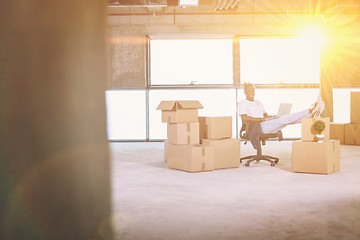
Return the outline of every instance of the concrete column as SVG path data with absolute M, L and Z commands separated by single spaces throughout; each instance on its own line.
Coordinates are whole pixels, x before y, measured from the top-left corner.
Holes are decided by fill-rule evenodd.
M 55 1 L 25 0 L 23 1 L 2 1 L 0 9 L 0 239 L 42 240 L 71 239 L 110 239 L 111 192 L 110 187 L 110 164 L 106 131 L 105 92 L 105 53 L 106 1 L 96 0 L 67 0 Z

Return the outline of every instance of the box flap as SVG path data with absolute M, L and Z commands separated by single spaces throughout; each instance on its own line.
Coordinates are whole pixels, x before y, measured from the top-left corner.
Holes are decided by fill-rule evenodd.
M 176 101 L 161 101 L 156 110 L 168 110 L 168 111 L 172 110 L 176 103 Z
M 177 101 L 182 108 L 191 109 L 202 109 L 203 107 L 201 103 L 199 101 L 195 100 L 183 100 L 181 101 Z
M 188 109 L 202 109 L 203 107 L 199 101 L 195 100 L 181 100 L 179 101 L 161 101 L 157 108 L 157 110 L 165 110 L 169 111 L 174 109 L 177 105 L 179 105 L 183 108 Z

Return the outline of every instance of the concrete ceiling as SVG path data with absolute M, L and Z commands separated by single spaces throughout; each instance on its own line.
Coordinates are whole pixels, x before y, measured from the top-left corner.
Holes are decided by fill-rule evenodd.
M 198 1 L 200 0 L 109 0 L 109 5 L 113 7 L 188 7 L 186 6 L 197 7 L 198 5 Z M 212 0 L 210 0 L 211 3 Z
M 112 12 L 133 12 L 153 11 L 154 8 L 160 9 L 164 12 L 170 12 L 175 11 L 179 13 L 183 12 L 204 13 L 231 13 L 280 13 L 282 12 L 291 14 L 306 13 L 312 12 L 317 13 L 360 13 L 360 9 L 359 6 L 360 0 L 109 0 L 109 7 L 113 8 Z

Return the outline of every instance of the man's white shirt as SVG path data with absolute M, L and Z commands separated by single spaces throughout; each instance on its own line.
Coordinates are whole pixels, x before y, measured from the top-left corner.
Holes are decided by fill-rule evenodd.
M 263 105 L 260 101 L 257 100 L 251 101 L 244 99 L 238 103 L 238 115 L 241 115 L 246 114 L 246 115 L 251 117 L 260 118 L 264 117 L 265 109 Z

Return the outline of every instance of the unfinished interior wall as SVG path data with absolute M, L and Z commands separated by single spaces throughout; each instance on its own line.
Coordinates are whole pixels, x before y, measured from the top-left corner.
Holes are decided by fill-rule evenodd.
M 294 34 L 298 31 L 298 27 L 305 22 L 312 23 L 312 16 L 306 15 L 258 15 L 254 16 L 250 15 L 194 15 L 190 14 L 178 15 L 163 15 L 156 13 L 160 15 L 133 15 L 129 13 L 117 16 L 109 16 L 108 26 L 110 47 L 109 48 L 109 60 L 110 64 L 109 71 L 110 79 L 107 87 L 111 89 L 118 88 L 131 88 L 144 89 L 146 85 L 146 66 L 145 62 L 146 52 L 146 36 L 168 37 L 175 36 L 226 36 L 231 37 L 237 35 L 275 35 Z
M 114 25 L 109 28 L 110 37 L 109 46 L 108 45 L 110 56 L 108 69 L 109 81 L 108 87 L 112 89 L 117 88 L 132 88 L 145 89 L 145 62 L 146 42 L 144 26 L 140 25 L 124 24 L 126 25 Z
M 360 49 L 359 38 L 360 34 L 359 19 L 359 14 L 341 13 L 337 12 L 325 15 L 317 14 L 311 14 L 317 11 L 323 11 L 327 8 L 337 11 L 333 6 L 337 1 L 292 1 L 277 0 L 261 1 L 247 1 L 241 1 L 239 6 L 240 10 L 235 13 L 224 14 L 212 12 L 208 10 L 204 12 L 194 9 L 189 10 L 177 9 L 173 11 L 161 9 L 144 10 L 124 9 L 120 11 L 109 10 L 109 30 L 111 46 L 110 57 L 111 73 L 108 88 L 146 88 L 146 66 L 145 61 L 146 47 L 138 42 L 145 42 L 146 35 L 157 36 L 190 36 L 198 35 L 210 36 L 221 35 L 232 36 L 237 35 L 252 36 L 297 34 L 303 28 L 316 24 L 331 29 L 330 42 L 322 51 L 321 70 L 321 93 L 327 107 L 324 115 L 332 118 L 333 114 L 332 88 L 339 86 L 352 86 L 359 85 L 360 73 L 358 66 L 360 55 L 356 53 Z M 128 51 L 121 53 L 117 51 L 121 49 L 114 40 L 120 31 L 126 34 L 123 38 L 132 38 L 138 40 L 126 43 L 125 48 L 134 51 L 134 55 L 130 57 Z M 139 66 L 136 71 L 130 71 L 132 67 L 124 68 L 119 65 Z M 129 28 L 134 29 L 129 32 Z

